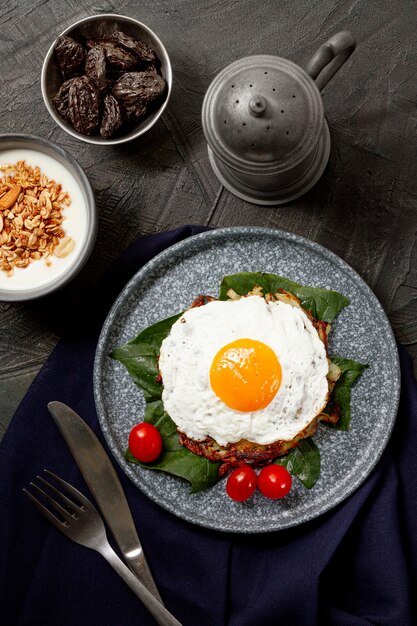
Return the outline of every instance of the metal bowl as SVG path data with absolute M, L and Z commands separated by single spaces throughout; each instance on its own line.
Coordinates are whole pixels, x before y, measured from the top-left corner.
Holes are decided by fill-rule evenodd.
M 150 45 L 155 51 L 161 66 L 161 73 L 167 84 L 166 94 L 158 107 L 151 112 L 125 135 L 103 140 L 100 136 L 87 136 L 78 132 L 58 114 L 52 100 L 63 81 L 54 54 L 55 40 L 52 44 L 44 60 L 41 77 L 41 88 L 45 104 L 52 118 L 65 132 L 78 139 L 87 143 L 101 145 L 112 145 L 124 143 L 133 140 L 147 132 L 158 120 L 168 103 L 172 87 L 172 71 L 169 56 L 163 44 L 153 31 L 144 24 L 130 17 L 114 14 L 101 14 L 84 18 L 64 30 L 56 39 L 63 35 L 67 35 L 81 42 L 100 37 L 112 33 L 116 30 L 120 30 Z
M 0 269 L 0 301 L 27 301 L 46 295 L 62 287 L 75 277 L 84 265 L 92 252 L 95 243 L 97 231 L 97 215 L 95 199 L 92 188 L 86 175 L 80 166 L 70 154 L 55 144 L 42 138 L 23 134 L 0 134 L 0 163 L 5 164 L 5 151 L 14 150 L 23 151 L 19 158 L 25 158 L 31 166 L 40 165 L 40 161 L 33 164 L 29 158 L 29 151 L 39 153 L 39 159 L 47 157 L 48 162 L 56 162 L 58 167 L 66 170 L 65 174 L 70 181 L 74 181 L 77 187 L 76 192 L 80 201 L 77 207 L 78 213 L 69 214 L 70 206 L 68 210 L 67 227 L 65 220 L 63 224 L 64 231 L 68 226 L 69 221 L 74 230 L 79 229 L 78 246 L 65 263 L 49 276 L 47 270 L 42 269 L 43 274 L 39 277 L 36 264 L 45 262 L 40 260 L 31 263 L 29 267 L 19 270 L 25 277 L 24 282 L 26 286 L 22 286 L 14 275 L 4 280 L 4 274 Z M 42 171 L 49 179 L 54 178 L 53 173 L 44 167 Z M 63 189 L 71 194 L 75 194 L 75 189 Z M 65 182 L 56 178 L 56 182 L 61 183 Z M 31 271 L 28 275 L 22 273 Z

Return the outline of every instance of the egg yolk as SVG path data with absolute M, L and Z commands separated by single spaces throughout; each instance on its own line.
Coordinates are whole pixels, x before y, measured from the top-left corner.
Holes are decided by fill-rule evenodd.
M 219 350 L 213 360 L 210 371 L 210 383 L 214 392 L 228 407 L 243 412 L 256 411 L 267 406 L 275 396 L 281 384 L 282 374 L 281 366 L 275 353 L 268 345 L 256 340 L 242 338 L 226 345 Z

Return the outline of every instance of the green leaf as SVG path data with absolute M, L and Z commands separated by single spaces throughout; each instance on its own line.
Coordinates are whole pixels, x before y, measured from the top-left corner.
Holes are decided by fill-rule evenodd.
M 306 488 L 311 489 L 319 479 L 321 462 L 319 449 L 310 437 L 299 441 L 298 446 L 292 449 L 286 456 L 275 459 L 274 463 L 283 466 L 294 476 L 298 477 Z
M 338 422 L 334 424 L 322 422 L 330 427 L 345 431 L 349 429 L 351 416 L 351 389 L 354 384 L 363 371 L 369 366 L 346 358 L 333 356 L 330 360 L 334 363 L 342 370 L 342 374 L 336 383 L 331 395 L 330 399 L 323 413 L 330 415 L 333 411 L 334 404 L 338 405 L 340 409 L 340 416 Z
M 166 451 L 173 451 L 180 450 L 184 447 L 179 442 L 177 430 L 175 423 L 165 410 L 164 411 L 162 400 L 158 400 L 147 404 L 145 412 L 144 420 L 154 425 L 159 431 L 162 437 L 163 443 L 163 449 Z
M 182 313 L 170 317 L 158 322 L 148 327 L 144 330 L 134 339 L 123 346 L 113 350 L 110 356 L 119 361 L 125 366 L 133 380 L 143 391 L 146 401 L 150 401 L 161 399 L 162 393 L 162 385 L 156 380 L 159 372 L 157 364 L 160 348 L 162 342 L 168 334 L 174 322 L 180 317 Z
M 227 276 L 223 278 L 220 289 L 219 300 L 228 300 L 227 292 L 230 288 L 240 295 L 245 295 L 252 290 L 256 284 L 262 287 L 264 294 L 269 293 L 275 293 L 280 289 L 284 289 L 297 297 L 301 302 L 301 306 L 305 309 L 311 312 L 314 317 L 325 322 L 331 323 L 340 311 L 349 304 L 349 299 L 336 291 L 303 286 L 283 277 L 277 275 L 258 272 L 244 272 Z
M 191 493 L 196 493 L 212 486 L 219 480 L 218 469 L 220 464 L 211 462 L 204 457 L 199 456 L 193 453 L 185 447 L 181 447 L 181 449 L 176 451 L 165 451 L 162 456 L 152 463 L 143 463 L 137 460 L 131 453 L 129 449 L 126 450 L 125 457 L 128 461 L 134 463 L 151 470 L 157 470 L 165 472 L 187 480 L 191 485 Z

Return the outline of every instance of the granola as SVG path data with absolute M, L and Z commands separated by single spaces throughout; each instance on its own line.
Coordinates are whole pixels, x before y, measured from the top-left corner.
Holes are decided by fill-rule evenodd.
M 72 203 L 69 194 L 62 190 L 61 184 L 49 179 L 38 166 L 32 167 L 23 160 L 14 164 L 0 165 L 0 171 L 4 174 L 0 180 L 0 271 L 4 271 L 8 276 L 12 276 L 15 268 L 25 268 L 33 261 L 44 259 L 47 265 L 51 264 L 49 257 L 54 254 L 61 258 L 68 255 L 74 248 L 74 241 L 66 234 L 62 225 L 65 218 L 62 211 Z

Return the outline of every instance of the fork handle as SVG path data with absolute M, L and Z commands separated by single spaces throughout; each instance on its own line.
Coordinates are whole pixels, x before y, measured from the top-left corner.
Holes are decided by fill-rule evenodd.
M 100 546 L 99 552 L 103 556 L 135 594 L 153 616 L 159 625 L 164 626 L 182 626 L 180 622 L 159 602 L 155 598 L 147 589 L 136 577 L 123 562 L 113 550 L 109 544 L 105 546 Z

